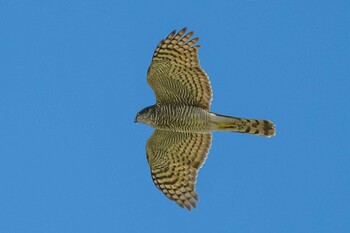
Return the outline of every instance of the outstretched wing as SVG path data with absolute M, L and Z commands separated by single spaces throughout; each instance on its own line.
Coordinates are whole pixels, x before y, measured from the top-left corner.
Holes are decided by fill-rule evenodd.
M 154 132 L 147 142 L 146 149 L 147 157 L 154 183 L 168 198 L 174 201 L 183 208 L 185 207 L 189 210 L 196 207 L 196 201 L 198 201 L 198 197 L 195 191 L 196 178 L 199 170 L 205 161 L 211 145 L 211 133 L 206 134 L 173 132 L 160 130 L 155 130 Z
M 158 44 L 153 56 L 152 62 L 148 70 L 147 81 L 154 91 L 156 96 L 156 100 L 158 104 L 175 104 L 180 103 L 204 108 L 209 111 L 212 98 L 212 91 L 208 76 L 199 65 L 198 54 L 199 45 L 194 44 L 200 39 L 198 38 L 191 39 L 193 32 L 190 32 L 185 35 L 186 27 L 177 33 L 174 31 Z

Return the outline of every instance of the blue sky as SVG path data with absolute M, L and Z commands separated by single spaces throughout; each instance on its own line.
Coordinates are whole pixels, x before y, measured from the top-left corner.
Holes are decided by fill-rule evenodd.
M 0 221 L 0 232 L 46 232 L 273 232 L 350 232 L 350 128 L 349 124 L 350 54 L 350 2 L 336 1 L 176 1 L 0 1 Z M 146 82 L 146 72 L 157 43 L 174 29 L 180 29 L 186 26 L 201 38 L 199 54 L 202 67 L 209 74 L 213 89 L 212 111 L 227 115 L 255 118 L 270 119 L 277 125 L 277 136 L 269 139 L 255 136 L 230 133 L 214 133 L 212 148 L 206 163 L 200 171 L 196 189 L 200 198 L 197 209 L 189 213 L 165 198 L 152 183 L 145 153 L 145 144 L 152 131 L 148 126 L 133 123 L 135 115 L 141 109 L 155 102 L 154 94 Z

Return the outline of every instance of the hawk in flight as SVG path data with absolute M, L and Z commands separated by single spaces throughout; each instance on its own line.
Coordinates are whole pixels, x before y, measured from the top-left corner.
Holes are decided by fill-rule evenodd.
M 150 168 L 153 181 L 157 188 L 161 190 L 168 198 L 174 201 L 181 207 L 189 210 L 196 207 L 198 196 L 195 191 L 196 178 L 199 170 L 205 161 L 211 145 L 212 131 L 226 131 L 258 135 L 270 137 L 275 135 L 275 125 L 269 120 L 257 120 L 226 116 L 210 112 L 210 108 L 212 97 L 212 89 L 207 75 L 200 66 L 197 53 L 199 46 L 195 44 L 200 38 L 192 38 L 193 32 L 186 33 L 186 27 L 178 32 L 174 31 L 159 43 L 153 55 L 152 61 L 147 74 L 147 81 L 156 95 L 156 104 L 145 108 L 137 114 L 135 122 L 141 122 L 156 129 L 147 142 L 146 147 L 147 158 Z

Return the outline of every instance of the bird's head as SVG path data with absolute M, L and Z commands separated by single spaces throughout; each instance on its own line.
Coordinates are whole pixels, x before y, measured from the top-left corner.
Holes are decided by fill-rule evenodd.
M 155 119 L 155 108 L 154 106 L 150 106 L 145 108 L 144 109 L 137 113 L 136 117 L 134 121 L 135 123 L 140 122 L 145 124 L 150 125 L 152 126 Z

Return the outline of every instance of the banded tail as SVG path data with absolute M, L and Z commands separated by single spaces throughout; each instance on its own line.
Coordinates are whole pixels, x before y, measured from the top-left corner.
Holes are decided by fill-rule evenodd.
M 251 134 L 263 136 L 270 137 L 275 135 L 275 125 L 271 121 L 265 120 L 260 120 L 240 118 L 227 116 L 211 113 L 211 121 L 213 130 L 234 132 Z

